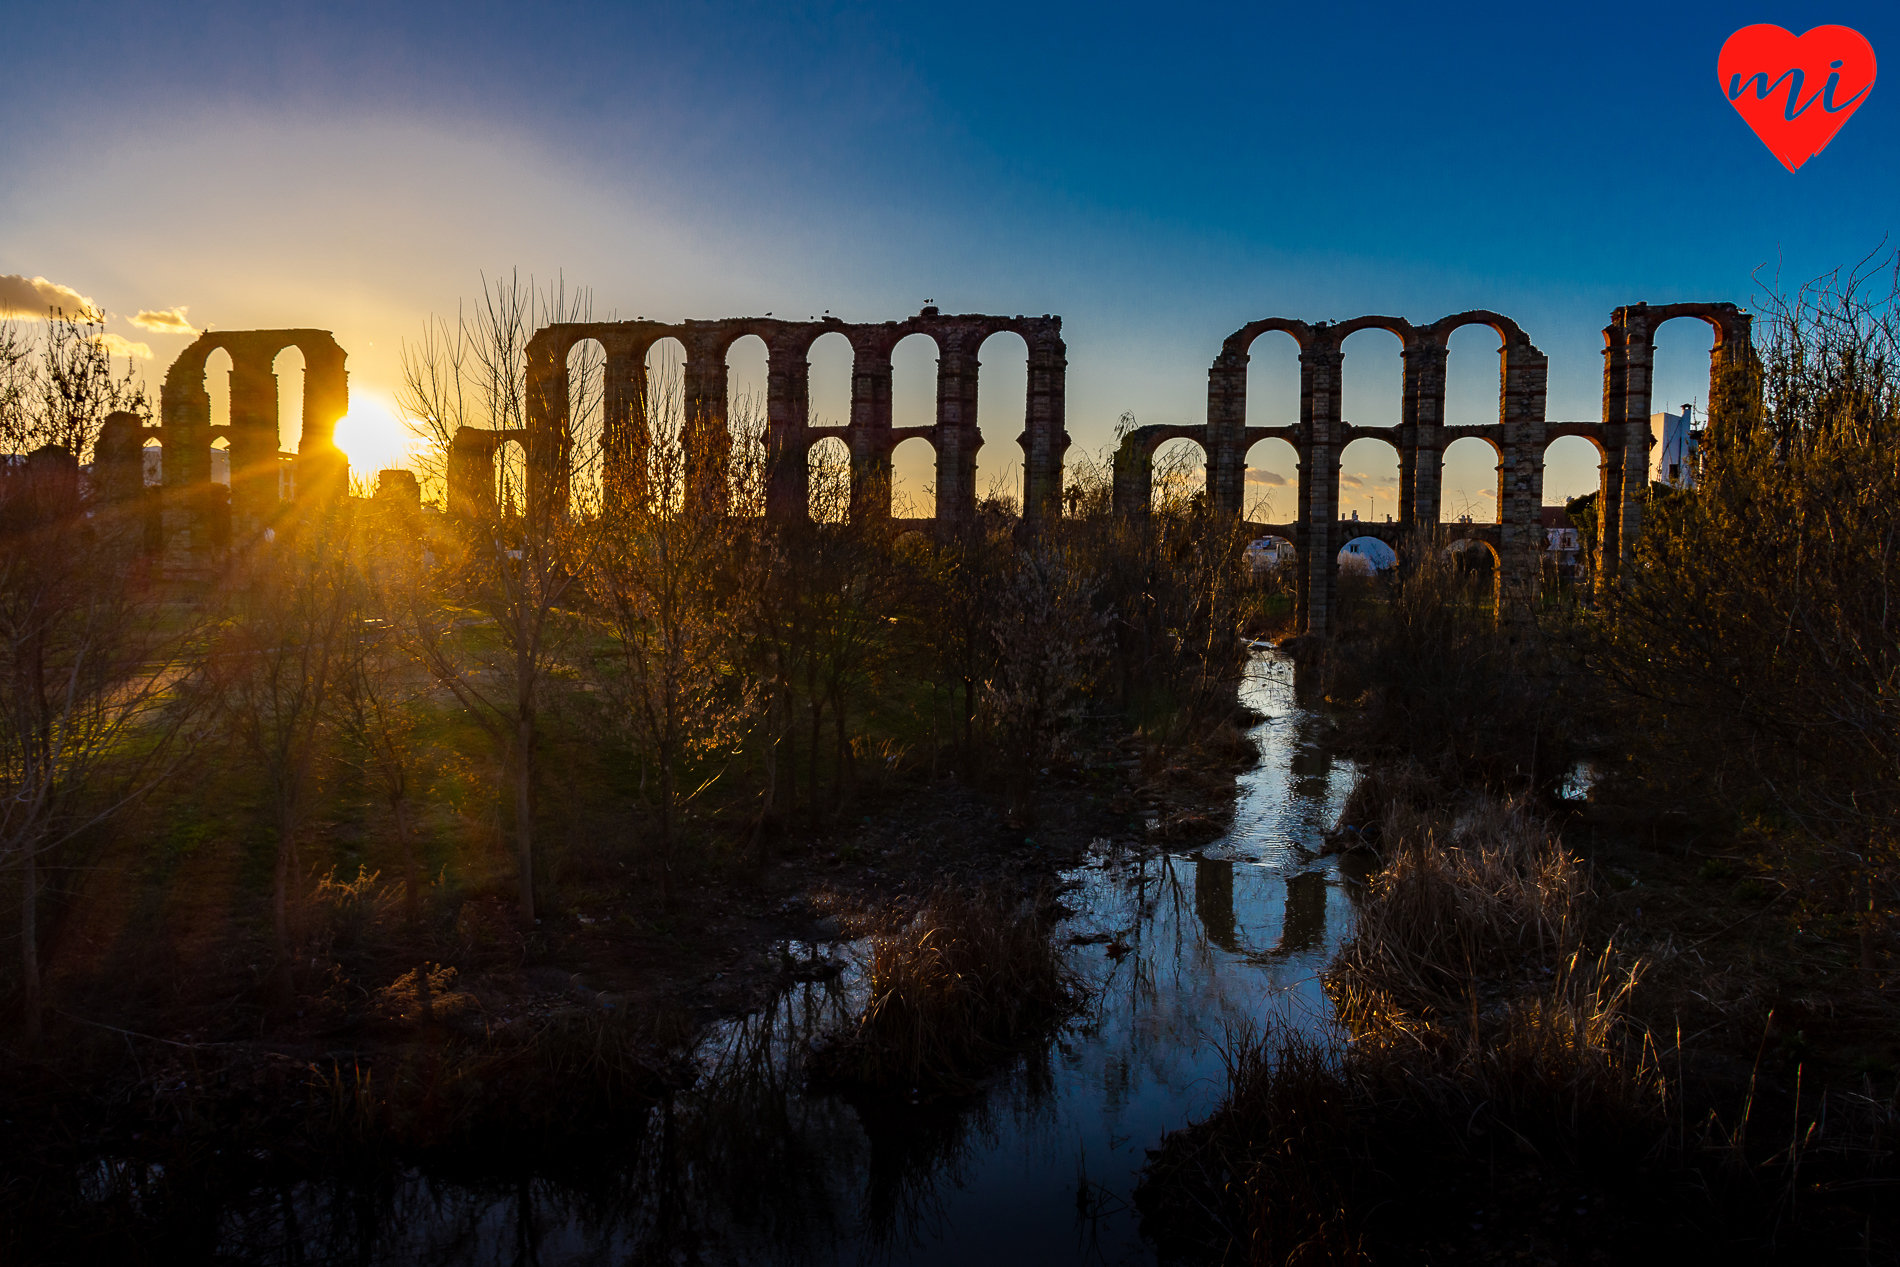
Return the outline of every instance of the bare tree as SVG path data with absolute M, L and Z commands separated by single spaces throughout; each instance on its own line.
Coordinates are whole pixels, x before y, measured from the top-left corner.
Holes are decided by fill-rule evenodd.
M 92 447 L 104 416 L 118 408 L 150 412 L 129 377 L 116 379 L 94 323 L 55 315 L 47 338 L 37 344 L 14 322 L 0 327 L 0 442 L 14 453 L 0 469 L 0 864 L 19 872 L 23 1025 L 27 1050 L 36 1054 L 42 1041 L 38 908 L 46 869 L 67 846 L 151 789 L 183 759 L 188 745 L 175 742 L 191 714 L 177 689 L 193 671 L 183 650 L 191 630 L 162 632 L 157 606 L 136 604 L 125 588 L 121 559 L 108 534 L 89 521 L 76 459 Z
M 298 843 L 332 696 L 349 666 L 355 626 L 360 616 L 360 585 L 346 534 L 335 521 L 310 525 L 291 539 L 279 540 L 236 579 L 227 596 L 227 616 L 212 649 L 211 678 L 231 735 L 257 764 L 266 781 L 277 838 L 272 895 L 272 917 L 280 992 L 288 993 L 292 943 L 292 881 L 301 878 Z
M 515 462 L 503 462 L 493 496 L 457 510 L 457 539 L 431 577 L 412 591 L 403 626 L 417 657 L 492 738 L 507 765 L 513 787 L 520 921 L 525 930 L 534 926 L 534 819 L 535 759 L 543 692 L 559 665 L 575 623 L 566 610 L 588 565 L 591 524 L 563 507 L 527 504 L 524 473 Z M 587 318 L 591 302 L 585 291 L 571 299 L 560 285 L 538 294 L 532 283 L 513 275 L 506 281 L 484 282 L 482 301 L 450 325 L 435 319 L 419 341 L 403 348 L 404 386 L 399 405 L 432 444 L 442 471 L 455 434 L 464 427 L 525 433 L 528 407 L 527 344 L 541 324 Z
M 663 898 L 671 903 L 680 813 L 716 781 L 724 763 L 696 783 L 681 781 L 694 761 L 734 750 L 755 710 L 755 688 L 736 653 L 746 620 L 735 608 L 744 600 L 734 550 L 739 522 L 730 512 L 727 493 L 725 468 L 695 466 L 685 452 L 676 411 L 651 398 L 646 409 L 649 443 L 645 465 L 647 492 L 645 504 L 603 507 L 600 542 L 587 573 L 588 589 L 607 631 L 611 671 L 601 680 L 616 703 L 618 719 L 659 774 L 658 818 Z

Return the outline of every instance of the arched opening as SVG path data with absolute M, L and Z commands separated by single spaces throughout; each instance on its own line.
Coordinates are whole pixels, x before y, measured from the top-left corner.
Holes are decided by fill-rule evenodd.
M 1455 441 L 1444 453 L 1440 522 L 1498 523 L 1497 491 L 1499 458 L 1496 449 L 1483 439 L 1468 436 Z
M 209 401 L 208 417 L 210 425 L 216 427 L 225 427 L 230 425 L 231 384 L 230 379 L 234 364 L 231 354 L 223 348 L 216 348 L 208 355 L 205 362 L 205 388 Z
M 1403 342 L 1395 333 L 1379 328 L 1366 328 L 1352 333 L 1340 344 L 1343 354 L 1341 412 L 1343 420 L 1357 426 L 1397 427 L 1401 422 L 1404 386 Z
M 765 427 L 767 418 L 769 358 L 767 345 L 761 337 L 748 334 L 735 339 L 726 352 L 728 426 L 736 440 Z
M 764 515 L 767 479 L 767 459 L 765 440 L 768 427 L 768 388 L 769 356 L 766 342 L 757 335 L 743 335 L 727 348 L 727 428 L 730 441 L 729 508 L 735 516 L 756 517 Z
M 570 348 L 566 360 L 571 451 L 570 491 L 577 507 L 597 505 L 600 492 L 606 349 L 597 339 L 581 339 Z
M 1359 439 L 1346 446 L 1340 456 L 1339 489 L 1339 512 L 1341 519 L 1350 521 L 1381 522 L 1396 520 L 1398 516 L 1398 452 L 1392 445 L 1378 439 Z
M 149 438 L 144 441 L 141 455 L 143 484 L 147 487 L 161 486 L 163 482 L 163 449 L 161 441 L 156 438 Z
M 220 436 L 211 442 L 209 460 L 209 477 L 211 482 L 229 488 L 231 483 L 231 468 L 228 437 Z
M 1598 492 L 1601 478 L 1601 450 L 1589 439 L 1575 435 L 1560 437 L 1548 446 L 1545 453 L 1544 491 L 1543 499 L 1544 505 L 1561 507 L 1571 500 Z
M 1488 326 L 1473 324 L 1459 327 L 1450 334 L 1447 347 L 1444 423 L 1451 426 L 1496 425 L 1501 421 L 1502 382 L 1501 336 Z
M 1004 331 L 990 335 L 977 350 L 981 366 L 978 379 L 978 426 L 984 441 L 976 456 L 974 487 L 979 505 L 989 504 L 1017 515 L 1021 509 L 1024 452 L 1017 439 L 1027 431 L 1028 351 L 1026 342 L 1014 332 Z
M 500 443 L 496 449 L 496 504 L 504 519 L 511 519 L 524 512 L 526 493 L 526 449 L 519 440 L 511 438 Z
M 1487 541 L 1474 538 L 1460 538 L 1452 541 L 1447 550 L 1457 576 L 1475 585 L 1474 593 L 1482 596 L 1488 593 L 1497 572 L 1499 561 L 1496 551 Z
M 646 475 L 650 496 L 659 510 L 676 508 L 683 494 L 686 478 L 683 441 L 684 425 L 684 393 L 683 370 L 687 352 L 679 339 L 668 337 L 657 340 L 648 349 L 645 357 L 646 389 L 643 410 L 648 436 Z
M 929 519 L 935 516 L 935 450 L 929 441 L 919 437 L 913 437 L 900 443 L 893 452 L 893 481 L 890 515 L 898 519 Z
M 912 334 L 899 341 L 892 353 L 892 424 L 894 428 L 929 427 L 936 424 L 938 350 L 934 339 L 924 334 Z M 912 440 L 900 444 L 893 452 L 892 491 L 892 515 L 903 518 L 917 518 L 934 516 L 935 451 L 926 441 Z
M 1649 479 L 1680 487 L 1693 486 L 1698 459 L 1701 430 L 1705 421 L 1711 357 L 1716 329 L 1697 318 L 1673 318 L 1656 329 L 1653 338 L 1652 380 L 1650 427 L 1652 445 L 1649 451 Z
M 1248 451 L 1244 476 L 1243 514 L 1248 521 L 1258 523 L 1288 523 L 1299 519 L 1298 494 L 1298 451 L 1287 441 L 1275 438 L 1256 443 Z
M 1178 438 L 1161 443 L 1154 453 L 1150 507 L 1155 514 L 1176 516 L 1185 515 L 1203 508 L 1205 501 L 1206 453 L 1200 444 L 1190 439 Z
M 1246 389 L 1246 425 L 1259 427 L 1296 425 L 1300 420 L 1300 377 L 1299 348 L 1295 339 L 1285 331 L 1267 331 L 1256 338 L 1248 350 Z
M 302 435 L 306 360 L 301 349 L 293 345 L 282 349 L 274 359 L 272 369 L 276 378 L 278 407 L 277 432 L 277 448 L 279 452 L 294 453 L 300 450 Z
M 854 352 L 849 340 L 842 332 L 832 331 L 822 335 L 812 344 L 808 353 L 808 423 L 813 426 L 849 426 L 851 419 L 852 383 Z
M 807 453 L 808 487 L 808 508 L 811 519 L 816 522 L 837 524 L 846 521 L 850 508 L 850 456 L 848 446 L 838 437 L 824 437 L 810 447 Z

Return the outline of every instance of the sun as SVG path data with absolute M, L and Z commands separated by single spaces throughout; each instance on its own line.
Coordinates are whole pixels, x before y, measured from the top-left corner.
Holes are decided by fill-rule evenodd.
M 352 392 L 351 408 L 337 423 L 334 432 L 335 445 L 349 458 L 351 467 L 361 476 L 381 469 L 410 466 L 412 456 L 419 443 L 407 423 L 402 420 L 389 399 L 373 392 Z

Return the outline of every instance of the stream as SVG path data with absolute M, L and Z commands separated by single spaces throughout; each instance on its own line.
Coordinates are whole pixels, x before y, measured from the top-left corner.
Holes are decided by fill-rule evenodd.
M 1320 746 L 1313 701 L 1296 688 L 1292 663 L 1269 651 L 1251 661 L 1241 698 L 1268 718 L 1252 730 L 1262 761 L 1241 776 L 1231 832 L 1188 853 L 1138 851 L 1099 841 L 1085 864 L 1064 873 L 1063 905 L 1075 912 L 1058 927 L 1090 992 L 1088 1005 L 1050 1041 L 967 1099 L 916 1104 L 803 1093 L 801 1059 L 817 1036 L 851 1016 L 862 991 L 854 968 L 790 987 L 759 1012 L 716 1029 L 701 1045 L 699 1084 L 629 1127 L 624 1149 L 605 1158 L 593 1153 L 564 1170 L 494 1178 L 493 1158 L 469 1175 L 409 1170 L 299 1183 L 227 1207 L 213 1236 L 217 1262 L 483 1265 L 668 1263 L 1155 1264 L 1158 1250 L 1142 1236 L 1132 1195 L 1147 1154 L 1165 1133 L 1210 1112 L 1226 1085 L 1220 1045 L 1263 1020 L 1318 1029 L 1330 1013 L 1317 978 L 1351 924 L 1351 898 L 1336 859 L 1317 856 L 1323 832 L 1335 822 L 1355 769 Z M 795 960 L 851 964 L 851 946 L 790 944 Z

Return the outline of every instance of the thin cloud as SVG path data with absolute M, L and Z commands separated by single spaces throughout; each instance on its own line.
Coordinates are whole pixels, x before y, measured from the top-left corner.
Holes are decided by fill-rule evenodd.
M 182 305 L 168 310 L 141 310 L 129 320 L 135 326 L 158 333 L 169 334 L 196 335 L 200 332 L 187 320 L 187 307 Z
M 1343 474 L 1340 478 L 1341 487 L 1357 489 L 1365 485 L 1367 477 L 1366 473 Z
M 56 309 L 75 317 L 91 316 L 99 312 L 91 299 L 68 287 L 38 276 L 31 278 L 20 275 L 0 275 L 0 317 L 21 317 L 44 320 Z
M 148 344 L 141 342 L 132 342 L 117 334 L 106 333 L 95 336 L 94 342 L 111 355 L 124 356 L 148 360 L 153 358 L 153 352 Z
M 1281 486 L 1286 485 L 1288 481 L 1285 477 L 1273 471 L 1255 468 L 1251 468 L 1246 471 L 1245 478 L 1245 483 Z

